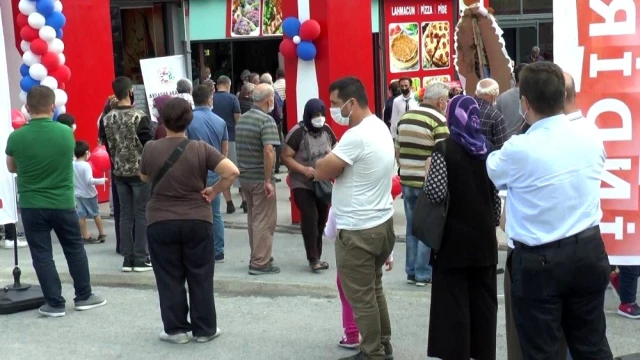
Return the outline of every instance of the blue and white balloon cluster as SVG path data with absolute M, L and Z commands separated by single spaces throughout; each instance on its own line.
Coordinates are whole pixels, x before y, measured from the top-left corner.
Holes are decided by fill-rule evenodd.
M 20 82 L 21 91 L 20 98 L 23 104 L 22 111 L 25 116 L 29 117 L 25 107 L 27 93 L 33 86 L 40 85 L 46 86 L 54 90 L 56 109 L 54 115 L 55 120 L 59 114 L 65 114 L 68 97 L 65 91 L 66 83 L 71 75 L 70 69 L 65 65 L 64 44 L 62 40 L 66 19 L 62 12 L 63 6 L 61 0 L 20 0 L 18 7 L 20 12 L 16 18 L 16 25 L 20 29 L 21 45 L 23 63 L 20 68 L 22 78 Z

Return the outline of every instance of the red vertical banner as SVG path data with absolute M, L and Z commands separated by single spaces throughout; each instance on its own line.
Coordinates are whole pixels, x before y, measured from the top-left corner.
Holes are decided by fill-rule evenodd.
M 554 37 L 555 61 L 574 76 L 578 93 L 577 102 L 587 119 L 595 122 L 600 130 L 607 154 L 600 196 L 604 214 L 601 225 L 607 251 L 613 264 L 624 265 L 640 265 L 640 231 L 636 229 L 640 220 L 639 172 L 640 142 L 640 105 L 637 100 L 640 92 L 640 43 L 638 17 L 638 7 L 640 0 L 620 2 L 569 0 L 555 0 L 553 4 L 554 18 L 563 18 L 562 22 L 554 22 Z
M 454 76 L 453 56 L 454 46 L 453 34 L 455 28 L 453 2 L 440 0 L 425 0 L 417 2 L 413 0 L 385 0 L 384 5 L 384 40 L 386 44 L 386 78 L 388 83 L 403 77 L 411 78 L 414 91 L 425 86 L 432 81 L 440 81 L 447 82 L 452 80 Z

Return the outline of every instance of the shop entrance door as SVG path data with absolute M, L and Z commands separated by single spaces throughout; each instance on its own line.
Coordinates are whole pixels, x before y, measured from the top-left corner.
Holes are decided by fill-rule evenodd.
M 530 53 L 533 46 L 539 46 L 538 31 L 538 21 L 497 21 L 504 32 L 503 36 L 505 43 L 507 52 L 516 65 L 522 62 L 529 62 Z

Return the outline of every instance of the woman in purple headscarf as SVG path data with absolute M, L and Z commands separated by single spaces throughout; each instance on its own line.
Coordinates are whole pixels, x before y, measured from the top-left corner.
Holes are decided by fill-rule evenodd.
M 486 159 L 493 146 L 482 134 L 479 116 L 479 108 L 475 100 L 468 96 L 455 96 L 451 101 L 447 110 L 447 120 L 451 137 L 435 145 L 424 189 L 428 199 L 432 202 L 439 203 L 449 197 L 449 205 L 441 247 L 432 258 L 433 272 L 428 347 L 428 356 L 445 359 L 474 359 L 492 360 L 496 358 L 497 288 L 496 277 L 497 253 L 496 227 L 499 223 L 501 205 L 497 192 L 487 174 Z

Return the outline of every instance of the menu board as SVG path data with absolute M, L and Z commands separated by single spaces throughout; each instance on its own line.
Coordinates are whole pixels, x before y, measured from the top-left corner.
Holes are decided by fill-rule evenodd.
M 282 0 L 227 0 L 227 9 L 229 12 L 227 23 L 227 37 L 247 37 L 270 36 L 281 36 L 283 19 L 282 10 Z
M 411 78 L 414 90 L 424 86 L 433 81 L 450 82 L 454 75 L 453 58 L 453 42 L 454 18 L 452 2 L 440 0 L 385 0 L 385 37 L 388 42 L 386 47 L 387 71 L 387 81 L 390 82 L 405 77 Z

